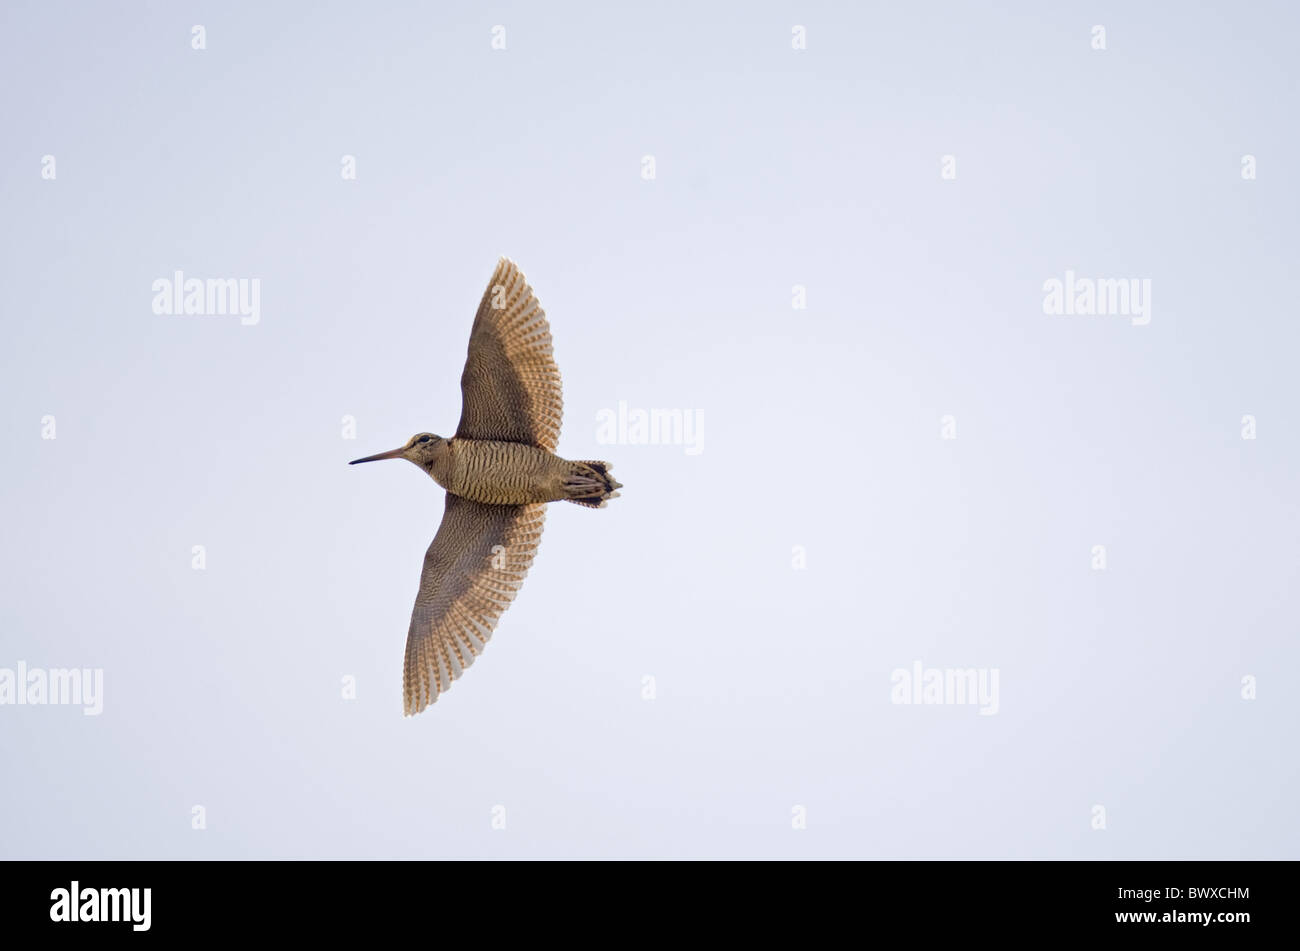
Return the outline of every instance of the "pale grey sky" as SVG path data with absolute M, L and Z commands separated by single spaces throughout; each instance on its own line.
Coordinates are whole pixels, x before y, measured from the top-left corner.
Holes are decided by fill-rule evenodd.
M 135 4 L 7 3 L 0 18 L 0 277 L 3 281 L 0 667 L 103 669 L 103 709 L 0 704 L 0 856 L 20 858 L 554 856 L 1152 857 L 1296 858 L 1299 459 L 1296 12 L 1291 4 L 762 4 Z M 567 399 L 561 453 L 610 460 L 626 489 L 605 511 L 553 505 L 535 567 L 481 659 L 429 712 L 402 718 L 400 661 L 421 560 L 442 511 L 442 492 L 409 464 L 348 468 L 347 460 L 456 426 L 464 349 L 476 303 L 500 253 L 519 262 L 549 314 Z M 155 315 L 153 281 L 184 275 L 260 282 L 259 319 Z M 1044 314 L 1044 282 L 1077 277 L 1150 281 L 1150 318 Z M 620 405 L 701 413 L 701 448 L 600 442 L 597 418 Z M 894 704 L 894 671 L 997 671 L 997 713 L 972 705 Z

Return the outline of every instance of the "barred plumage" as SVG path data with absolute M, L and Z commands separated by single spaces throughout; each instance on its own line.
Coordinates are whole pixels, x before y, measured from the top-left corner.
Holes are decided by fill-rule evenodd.
M 403 457 L 424 469 L 448 493 L 442 522 L 427 552 L 408 634 L 404 678 L 405 714 L 412 715 L 426 709 L 477 656 L 522 583 L 539 544 L 547 501 L 567 500 L 589 507 L 602 507 L 622 486 L 611 477 L 608 462 L 570 461 L 555 455 L 562 414 L 560 375 L 553 358 L 549 324 L 524 276 L 513 263 L 502 257 L 489 283 L 475 317 L 462 381 L 463 411 L 455 437 L 445 438 L 429 433 L 416 434 L 401 448 L 361 459 L 355 463 Z

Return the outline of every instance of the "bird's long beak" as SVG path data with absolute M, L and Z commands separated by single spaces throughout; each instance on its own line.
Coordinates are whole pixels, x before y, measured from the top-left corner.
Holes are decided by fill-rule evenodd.
M 402 458 L 405 450 L 404 446 L 396 449 L 362 458 L 351 461 L 349 465 L 391 459 Z

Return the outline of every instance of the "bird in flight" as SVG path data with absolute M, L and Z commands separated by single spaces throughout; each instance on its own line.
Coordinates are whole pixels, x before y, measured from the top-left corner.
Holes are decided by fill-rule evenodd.
M 538 548 L 547 502 L 563 500 L 602 509 L 622 485 L 610 476 L 610 464 L 602 461 L 568 461 L 555 454 L 562 417 L 561 377 L 553 357 L 549 323 L 527 280 L 514 263 L 502 257 L 480 302 L 470 336 L 467 359 L 461 380 L 463 402 L 461 418 L 454 437 L 418 433 L 397 449 L 355 460 L 351 464 L 403 458 L 422 468 L 446 493 L 443 519 L 425 557 L 405 648 L 404 707 L 407 716 L 424 711 L 475 660 L 517 592 Z

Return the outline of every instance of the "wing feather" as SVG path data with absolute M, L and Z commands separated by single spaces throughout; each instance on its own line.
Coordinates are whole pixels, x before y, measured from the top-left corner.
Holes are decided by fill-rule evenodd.
M 487 505 L 447 493 L 443 520 L 427 552 L 409 629 L 405 655 L 404 698 L 406 715 L 419 713 L 436 700 L 481 652 L 500 618 L 517 593 L 537 551 L 545 515 L 545 504 Z
M 456 436 L 463 438 L 498 440 L 532 444 L 553 452 L 558 444 L 562 415 L 562 381 L 553 356 L 552 340 L 546 316 L 525 278 L 514 263 L 502 257 L 483 295 L 471 333 L 466 364 L 462 376 L 463 409 Z

